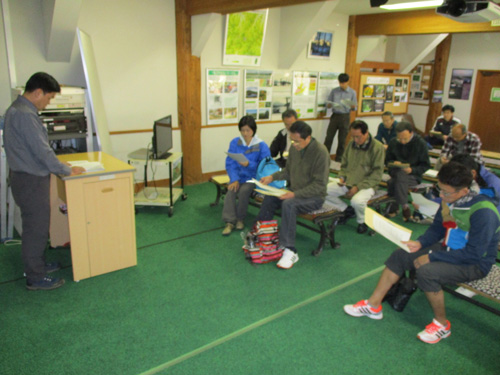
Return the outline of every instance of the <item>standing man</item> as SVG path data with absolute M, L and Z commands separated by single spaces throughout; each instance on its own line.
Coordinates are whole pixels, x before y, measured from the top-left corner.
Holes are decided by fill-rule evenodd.
M 442 167 L 438 175 L 438 186 L 442 203 L 431 225 L 426 232 L 415 241 L 406 241 L 409 252 L 398 248 L 386 261 L 384 269 L 376 287 L 369 298 L 352 305 L 344 305 L 344 312 L 351 316 L 358 317 L 366 316 L 378 320 L 383 319 L 382 300 L 389 290 L 407 270 L 416 270 L 417 285 L 425 294 L 433 312 L 433 320 L 416 336 L 424 342 L 433 344 L 451 335 L 451 325 L 446 316 L 444 293 L 441 286 L 471 281 L 483 278 L 489 273 L 497 255 L 497 245 L 500 238 L 500 216 L 493 201 L 486 197 L 470 190 L 472 175 L 468 168 L 455 162 L 450 162 Z
M 273 140 L 270 147 L 271 156 L 274 158 L 280 155 L 280 156 L 276 161 L 280 168 L 284 168 L 288 157 L 289 151 L 291 145 L 291 141 L 289 135 L 289 131 L 292 124 L 297 121 L 298 117 L 296 111 L 292 109 L 289 109 L 282 113 L 282 118 L 285 128 L 279 131 L 275 138 Z
M 327 107 L 330 108 L 333 106 L 333 113 L 330 119 L 324 144 L 330 154 L 332 143 L 338 129 L 339 132 L 338 142 L 335 160 L 339 162 L 341 161 L 345 146 L 345 141 L 348 132 L 350 120 L 350 111 L 356 111 L 357 105 L 357 100 L 355 91 L 348 86 L 349 74 L 343 73 L 338 76 L 339 87 L 333 89 L 329 95 L 327 100 L 328 102 Z
M 312 129 L 308 124 L 302 121 L 297 121 L 290 127 L 290 137 L 292 141 L 288 160 L 285 169 L 268 176 L 262 178 L 261 182 L 266 185 L 275 180 L 286 180 L 290 182 L 288 192 L 278 197 L 272 196 L 266 196 L 255 221 L 272 220 L 275 211 L 281 207 L 280 247 L 284 248 L 282 257 L 277 264 L 278 268 L 290 269 L 299 259 L 295 246 L 296 224 L 296 214 L 306 213 L 318 209 L 323 205 L 326 194 L 326 186 L 328 182 L 330 159 L 328 152 L 325 147 L 312 137 Z
M 396 137 L 396 132 L 395 128 L 398 122 L 394 120 L 394 116 L 392 112 L 387 111 L 382 114 L 382 123 L 380 123 L 378 127 L 377 134 L 375 138 L 383 144 L 386 150 L 391 140 Z
M 482 144 L 479 136 L 472 132 L 468 132 L 465 125 L 461 124 L 455 124 L 452 129 L 450 135 L 446 140 L 441 151 L 439 162 L 443 164 L 447 163 L 453 156 L 460 154 L 466 154 L 471 156 L 478 164 L 483 165 L 484 161 L 481 152 L 481 146 Z M 441 168 L 437 164 L 436 169 Z
M 351 217 L 356 216 L 358 225 L 357 232 L 360 234 L 366 233 L 368 228 L 365 222 L 365 217 L 364 212 L 368 202 L 375 193 L 376 186 L 381 182 L 384 168 L 384 155 L 385 151 L 383 145 L 371 136 L 368 130 L 368 126 L 364 121 L 356 120 L 350 126 L 350 132 L 352 140 L 348 145 L 345 153 L 342 158 L 341 169 L 336 180 L 328 184 L 327 191 L 328 194 L 326 200 L 345 212 L 341 222 L 344 223 Z M 351 200 L 352 207 L 347 205 L 340 197 L 343 196 Z
M 389 144 L 386 153 L 385 161 L 391 178 L 388 182 L 388 194 L 396 199 L 397 204 L 402 206 L 403 221 L 408 221 L 411 216 L 411 211 L 408 204 L 408 190 L 410 186 L 415 186 L 421 182 L 423 173 L 431 168 L 428 152 L 428 148 L 424 139 L 417 134 L 414 134 L 412 125 L 408 122 L 403 121 L 397 124 L 395 130 L 397 135 Z M 397 205 L 391 212 L 392 213 L 397 213 Z
M 64 284 L 64 280 L 47 275 L 61 268 L 59 263 L 45 263 L 44 254 L 48 241 L 50 214 L 50 196 L 49 189 L 51 173 L 55 174 L 68 175 L 83 173 L 84 169 L 80 167 L 71 167 L 60 162 L 48 142 L 48 133 L 38 115 L 38 111 L 43 110 L 60 90 L 59 84 L 53 77 L 46 73 L 36 73 L 27 81 L 24 93 L 15 100 L 5 114 L 4 145 L 7 159 L 10 169 L 10 180 L 13 196 L 21 211 L 22 225 L 22 255 L 26 277 L 26 288 L 30 290 L 46 290 L 58 288 Z

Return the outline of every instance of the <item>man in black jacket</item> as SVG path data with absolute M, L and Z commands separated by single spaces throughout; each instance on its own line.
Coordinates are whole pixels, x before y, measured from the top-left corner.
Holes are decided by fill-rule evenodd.
M 421 181 L 423 173 L 430 168 L 430 162 L 428 154 L 428 148 L 424 139 L 414 132 L 411 124 L 405 121 L 396 124 L 396 137 L 390 141 L 386 154 L 386 162 L 391 178 L 388 182 L 388 192 L 390 196 L 394 196 L 398 204 L 402 206 L 403 218 L 406 222 L 411 216 L 411 211 L 408 205 L 408 188 L 417 184 Z M 397 209 L 395 207 L 393 214 Z
M 274 158 L 280 155 L 280 158 L 276 159 L 276 161 L 280 168 L 284 168 L 286 164 L 286 161 L 291 144 L 289 136 L 289 130 L 292 124 L 297 121 L 297 115 L 296 111 L 292 109 L 289 109 L 282 113 L 282 118 L 285 128 L 279 131 L 275 138 L 273 140 L 270 147 L 271 156 Z

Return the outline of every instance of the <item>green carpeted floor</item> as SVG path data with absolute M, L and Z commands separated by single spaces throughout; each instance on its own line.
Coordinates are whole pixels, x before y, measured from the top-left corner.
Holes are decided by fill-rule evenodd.
M 377 281 L 383 262 L 395 247 L 381 237 L 355 234 L 355 221 L 337 229 L 337 240 L 342 246 L 335 250 L 328 248 L 317 258 L 310 255 L 319 238 L 317 233 L 298 227 L 297 239 L 300 261 L 289 271 L 280 270 L 273 264 L 251 266 L 244 258 L 238 233 L 222 238 L 221 206 L 209 207 L 215 196 L 215 189 L 210 183 L 186 187 L 188 199 L 175 204 L 174 216 L 169 218 L 166 209 L 143 207 L 136 216 L 138 256 L 138 266 L 74 283 L 72 279 L 69 249 L 48 250 L 48 259 L 61 261 L 65 267 L 58 273 L 68 281 L 61 289 L 45 292 L 28 292 L 24 287 L 19 246 L 0 245 L 0 374 L 309 374 L 435 374 L 499 374 L 500 370 L 497 357 L 500 352 L 500 319 L 495 315 L 447 295 L 448 316 L 452 324 L 452 336 L 436 345 L 427 345 L 416 339 L 416 334 L 430 322 L 432 315 L 423 293 L 417 291 L 404 313 L 398 313 L 385 306 L 383 321 L 348 317 L 342 310 L 342 306 L 368 296 Z M 409 224 L 416 236 L 424 231 L 424 226 Z M 258 211 L 251 206 L 247 220 L 249 225 Z

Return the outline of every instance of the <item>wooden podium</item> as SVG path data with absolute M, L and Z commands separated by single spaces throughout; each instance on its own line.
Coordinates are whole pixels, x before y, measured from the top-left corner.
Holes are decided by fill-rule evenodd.
M 135 169 L 126 163 L 102 152 L 85 153 L 58 155 L 58 159 L 63 162 L 68 162 L 80 160 L 97 161 L 104 165 L 104 170 L 73 176 L 60 176 L 57 180 L 58 195 L 67 204 L 73 273 L 73 279 L 77 281 L 121 269 L 137 265 L 133 178 L 133 173 Z

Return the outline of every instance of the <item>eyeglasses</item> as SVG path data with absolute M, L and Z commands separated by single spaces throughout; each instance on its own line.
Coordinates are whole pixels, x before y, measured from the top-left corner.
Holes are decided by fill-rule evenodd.
M 436 184 L 436 188 L 437 192 L 441 195 L 441 193 L 444 197 L 448 197 L 458 192 L 457 190 L 456 190 L 452 192 L 447 192 L 443 190 L 437 185 Z

